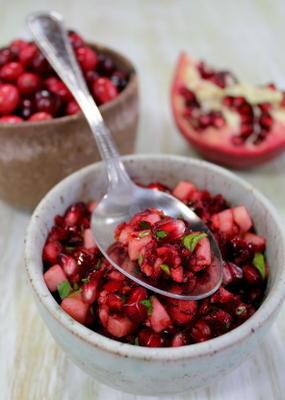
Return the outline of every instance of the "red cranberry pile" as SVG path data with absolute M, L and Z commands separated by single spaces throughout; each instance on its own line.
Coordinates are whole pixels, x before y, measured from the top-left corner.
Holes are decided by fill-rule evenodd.
M 15 40 L 6 48 L 0 50 L 0 122 L 9 123 L 17 123 L 25 120 L 32 121 L 40 121 L 78 113 L 81 110 L 65 85 L 58 77 L 40 51 L 34 43 L 21 40 Z M 90 90 L 97 104 L 101 105 L 114 99 L 127 85 L 128 77 L 125 73 L 117 68 L 110 56 L 96 51 L 86 44 L 82 38 L 75 32 L 69 30 L 69 38 Z
M 77 203 L 69 207 L 63 216 L 55 216 L 55 223 L 48 236 L 43 250 L 44 278 L 48 287 L 65 312 L 84 325 L 97 332 L 111 338 L 132 344 L 151 347 L 175 347 L 204 341 L 221 335 L 240 325 L 256 311 L 263 299 L 268 275 L 264 252 L 265 248 L 265 239 L 255 233 L 250 215 L 244 206 L 230 207 L 221 195 L 211 195 L 208 191 L 198 190 L 191 182 L 180 182 L 173 191 L 158 182 L 147 186 L 154 189 L 167 191 L 183 201 L 197 213 L 213 232 L 219 244 L 224 260 L 224 276 L 223 283 L 219 290 L 208 298 L 197 301 L 178 300 L 154 294 L 130 280 L 112 267 L 97 248 L 90 229 L 90 214 L 96 203 Z M 110 254 L 121 265 L 131 262 L 131 267 L 136 267 L 149 277 L 170 280 L 173 293 L 179 293 L 181 281 L 193 281 L 211 262 L 208 238 L 203 234 L 191 232 L 183 220 L 168 217 L 155 209 L 150 209 L 135 215 L 130 222 L 120 225 L 116 232 L 116 241 L 109 250 Z
M 282 150 L 285 146 L 285 92 L 278 90 L 273 83 L 263 87 L 254 87 L 239 81 L 230 71 L 219 71 L 182 53 L 177 67 L 173 86 L 172 97 L 173 112 L 178 126 L 182 132 L 201 153 L 211 160 L 229 165 L 242 167 L 254 165 L 272 158 Z

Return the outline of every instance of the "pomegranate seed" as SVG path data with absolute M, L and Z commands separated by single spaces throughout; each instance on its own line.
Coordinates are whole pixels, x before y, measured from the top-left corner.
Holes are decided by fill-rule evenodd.
M 178 325 L 189 323 L 194 317 L 197 311 L 197 302 L 193 300 L 181 300 L 169 298 L 168 300 L 167 298 L 167 309 L 170 316 L 173 322 Z
M 4 84 L 0 85 L 0 113 L 5 115 L 6 114 L 11 114 L 17 107 L 19 103 L 20 98 L 18 89 L 14 85 L 10 84 Z
M 69 102 L 68 103 L 66 107 L 66 113 L 69 115 L 73 115 L 79 113 L 81 110 L 79 106 L 75 100 L 73 100 Z
M 235 97 L 229 96 L 225 96 L 223 99 L 222 103 L 224 103 L 222 104 L 228 107 L 232 107 L 233 106 L 234 98 Z
M 270 130 L 273 124 L 273 119 L 269 114 L 265 113 L 263 113 L 260 118 L 259 120 L 261 127 L 267 130 Z
M 251 134 L 252 134 L 254 129 L 252 125 L 250 124 L 242 124 L 240 130 L 241 135 L 246 138 L 247 137 Z
M 247 104 L 245 99 L 246 98 L 238 96 L 240 97 L 233 97 L 232 104 L 234 108 L 240 108 L 242 105 Z
M 149 184 L 147 187 L 151 189 L 155 189 L 165 192 L 170 192 L 170 190 L 167 186 L 163 185 L 162 184 L 158 182 L 154 182 L 154 183 Z
M 153 227 L 153 231 L 158 241 L 167 241 L 176 240 L 183 236 L 185 232 L 186 228 L 185 223 L 180 219 L 168 219 L 166 218 L 162 220 L 155 223 Z M 162 234 L 159 233 L 162 232 Z
M 268 103 L 261 103 L 257 105 L 262 112 L 267 113 L 271 110 L 272 106 L 272 104 Z
M 75 204 L 68 208 L 68 209 L 65 214 L 64 221 L 65 225 L 70 227 L 75 225 L 79 225 L 81 222 L 83 217 L 88 214 L 88 211 L 85 205 L 85 204 L 80 202 Z
M 119 313 L 122 311 L 123 307 L 123 303 L 122 299 L 118 294 L 110 293 L 107 297 L 107 301 L 106 303 L 109 308 L 111 312 L 118 313 Z
M 27 119 L 30 121 L 37 122 L 49 120 L 53 118 L 52 115 L 46 112 L 38 112 L 33 114 Z
M 158 333 L 153 332 L 151 329 L 145 328 L 140 331 L 138 336 L 139 340 L 139 344 L 143 346 L 152 347 L 162 347 L 163 345 L 163 341 L 161 335 Z
M 98 297 L 99 293 L 98 288 L 99 290 L 99 285 L 101 281 L 102 274 L 100 271 L 96 271 L 98 272 L 93 273 L 89 279 L 89 281 L 84 283 L 82 286 L 82 298 L 85 303 L 90 304 L 94 303 L 94 302 Z
M 196 342 L 202 342 L 206 340 L 210 339 L 211 335 L 211 330 L 209 326 L 205 321 L 201 320 L 199 320 L 194 324 L 192 329 L 191 331 L 191 335 L 192 339 Z
M 269 85 L 268 83 L 266 87 L 273 90 L 276 90 L 276 85 L 272 83 L 269 83 Z
M 129 317 L 134 321 L 138 323 L 144 320 L 147 316 L 147 308 L 140 302 L 147 299 L 147 293 L 145 288 L 141 287 L 138 287 L 133 289 L 132 290 L 128 297 L 124 306 L 125 311 L 128 316 Z
M 42 85 L 42 81 L 40 77 L 36 74 L 28 72 L 24 72 L 18 77 L 17 84 L 19 90 L 22 95 L 27 96 L 33 95 L 36 92 L 40 89 Z
M 18 78 L 23 72 L 24 70 L 22 64 L 21 64 L 18 62 L 11 62 L 2 66 L 1 70 L 0 71 L 0 78 L 8 82 L 16 82 Z
M 243 272 L 245 281 L 252 285 L 259 285 L 261 282 L 261 277 L 259 272 L 255 267 L 250 265 L 247 265 L 243 267 Z
M 6 115 L 8 116 L 1 117 L 0 120 L 1 123 L 12 123 L 12 124 L 16 123 L 23 122 L 23 119 L 20 117 L 12 115 Z
M 85 47 L 80 47 L 75 50 L 76 55 L 80 65 L 81 65 L 82 70 L 86 72 L 87 71 L 93 70 L 96 68 L 97 60 L 97 54 L 91 48 Z
M 110 79 L 103 77 L 99 77 L 93 84 L 93 95 L 94 97 L 96 102 L 100 105 L 110 101 L 114 99 L 118 95 L 118 91 Z
M 58 259 L 58 257 L 62 251 L 62 245 L 57 241 L 52 241 L 54 242 L 49 242 L 44 246 L 43 253 L 43 261 L 46 263 L 53 265 L 57 263 Z
M 204 129 L 205 128 L 207 128 L 211 123 L 211 119 L 210 115 L 206 114 L 202 114 L 198 119 L 199 123 L 199 126 Z
M 197 67 L 200 74 L 203 79 L 209 79 L 213 77 L 215 73 L 213 69 L 212 69 L 208 66 L 206 66 L 204 62 L 200 62 Z
M 237 110 L 240 114 L 244 115 L 245 114 L 253 115 L 253 110 L 251 105 L 247 103 L 242 104 Z

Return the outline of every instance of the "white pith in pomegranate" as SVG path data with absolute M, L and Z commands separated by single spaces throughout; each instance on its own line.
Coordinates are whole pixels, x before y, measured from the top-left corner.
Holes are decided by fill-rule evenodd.
M 272 84 L 262 87 L 255 87 L 239 81 L 228 71 L 216 71 L 183 52 L 178 61 L 172 88 L 172 108 L 175 120 L 180 131 L 201 154 L 212 161 L 235 167 L 245 167 L 257 165 L 273 158 L 281 152 L 285 146 L 285 95 Z

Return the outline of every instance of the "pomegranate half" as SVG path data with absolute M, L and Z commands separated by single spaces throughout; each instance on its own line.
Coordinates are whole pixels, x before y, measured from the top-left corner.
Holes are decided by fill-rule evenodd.
M 285 94 L 272 84 L 260 87 L 255 87 L 238 81 L 230 71 L 217 71 L 183 52 L 178 61 L 172 86 L 171 101 L 173 114 L 178 128 L 185 137 L 193 146 L 198 151 L 206 158 L 215 162 L 230 166 L 242 168 L 258 165 L 274 158 L 284 150 L 285 146 Z

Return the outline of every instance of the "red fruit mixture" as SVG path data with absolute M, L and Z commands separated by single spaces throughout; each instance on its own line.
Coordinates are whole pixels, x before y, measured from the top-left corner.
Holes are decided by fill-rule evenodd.
M 0 50 L 0 122 L 9 123 L 17 123 L 25 120 L 32 121 L 40 121 L 78 113 L 81 110 L 65 85 L 58 77 L 40 51 L 34 43 L 21 40 L 15 40 L 6 48 Z M 91 92 L 97 104 L 101 105 L 114 99 L 127 85 L 129 76 L 118 68 L 109 56 L 98 52 L 89 47 L 77 33 L 70 31 L 69 38 L 74 49 L 76 56 Z
M 252 166 L 273 158 L 285 148 L 285 92 L 279 90 L 272 84 L 260 87 L 255 87 L 239 81 L 230 71 L 220 71 L 208 66 L 203 62 L 195 59 L 183 53 L 179 59 L 175 74 L 172 91 L 172 105 L 174 117 L 179 128 L 192 145 L 206 157 L 211 160 L 232 166 L 243 167 Z
M 245 206 L 230 207 L 221 195 L 211 195 L 208 191 L 198 190 L 191 182 L 181 182 L 172 190 L 159 183 L 153 183 L 148 186 L 154 189 L 167 191 L 183 201 L 197 213 L 213 232 L 219 244 L 224 260 L 224 276 L 223 283 L 219 290 L 208 298 L 197 301 L 176 300 L 155 294 L 138 285 L 124 276 L 110 265 L 97 248 L 90 229 L 90 215 L 97 203 L 77 203 L 69 207 L 63 216 L 55 216 L 55 224 L 50 231 L 43 250 L 44 278 L 49 289 L 65 311 L 76 320 L 93 330 L 113 339 L 132 344 L 151 347 L 175 347 L 204 341 L 221 335 L 235 328 L 251 316 L 258 308 L 264 296 L 267 280 L 267 267 L 265 257 L 265 238 L 256 234 L 249 214 Z M 121 265 L 127 263 L 129 267 L 140 268 L 142 272 L 152 279 L 164 279 L 170 282 L 173 292 L 179 293 L 181 281 L 192 284 L 195 278 L 212 263 L 207 236 L 192 232 L 183 220 L 167 217 L 154 208 L 135 215 L 129 223 L 121 224 L 117 229 L 115 234 L 116 242 L 110 247 L 109 254 Z

